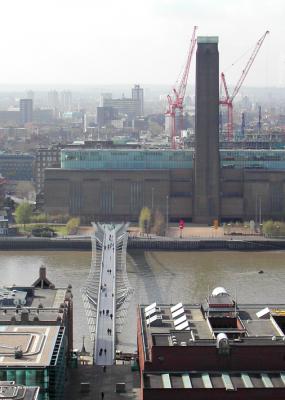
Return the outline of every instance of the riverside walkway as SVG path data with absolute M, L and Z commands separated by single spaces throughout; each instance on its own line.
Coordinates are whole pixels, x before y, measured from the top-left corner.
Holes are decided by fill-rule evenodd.
M 115 359 L 116 345 L 116 335 L 121 329 L 127 310 L 129 299 L 132 293 L 128 280 L 126 270 L 126 252 L 128 237 L 126 224 L 117 225 L 109 224 L 94 224 L 95 233 L 92 239 L 92 259 L 90 271 L 85 287 L 82 289 L 83 299 L 89 326 L 91 339 L 93 343 L 93 363 L 99 365 L 112 365 Z

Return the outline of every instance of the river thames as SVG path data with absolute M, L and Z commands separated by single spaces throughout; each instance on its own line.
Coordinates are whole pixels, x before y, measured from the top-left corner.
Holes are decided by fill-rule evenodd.
M 285 303 L 284 289 L 285 285 L 285 251 L 263 252 L 230 252 L 222 251 L 200 252 L 145 252 L 141 250 L 134 250 L 127 255 L 127 268 L 130 283 L 134 290 L 124 328 L 118 339 L 118 349 L 125 351 L 133 351 L 136 347 L 136 307 L 137 303 L 149 304 L 155 301 L 159 303 L 175 303 L 179 302 L 190 303 L 198 303 L 203 301 L 207 295 L 208 291 L 217 286 L 224 286 L 234 297 L 237 292 L 237 301 L 251 303 Z M 74 347 L 81 348 L 83 335 L 85 336 L 87 349 L 91 350 L 88 335 L 88 328 L 80 291 L 88 275 L 91 259 L 91 252 L 51 251 L 14 251 L 0 252 L 0 277 L 1 285 L 16 284 L 30 285 L 37 278 L 39 267 L 43 264 L 47 269 L 47 277 L 58 287 L 65 287 L 71 282 L 74 298 Z M 260 274 L 261 269 L 264 273 Z

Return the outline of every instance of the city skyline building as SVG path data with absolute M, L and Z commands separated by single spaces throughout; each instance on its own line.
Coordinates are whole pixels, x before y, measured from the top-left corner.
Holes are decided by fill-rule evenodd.
M 31 123 L 33 120 L 33 100 L 29 98 L 25 98 L 27 99 L 20 99 L 19 105 L 20 113 L 20 120 L 21 124 L 26 125 L 24 124 Z
M 60 94 L 60 105 L 61 111 L 65 112 L 69 112 L 72 111 L 72 93 L 73 92 L 65 90 L 67 91 L 62 91 Z
M 139 116 L 143 116 L 144 114 L 144 92 L 143 88 L 139 87 L 141 86 L 137 84 L 132 89 L 132 98 L 133 100 L 137 100 L 139 103 L 138 108 L 139 114 L 140 112 Z

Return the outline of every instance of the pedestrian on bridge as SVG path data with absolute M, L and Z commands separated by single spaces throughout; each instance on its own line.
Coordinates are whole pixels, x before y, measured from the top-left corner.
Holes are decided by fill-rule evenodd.
M 104 352 L 105 356 L 107 351 L 105 347 Z
M 101 399 L 103 400 L 104 398 L 104 392 L 101 392 Z
M 105 310 L 103 308 L 103 315 L 105 315 Z
M 113 317 L 113 316 L 111 313 L 110 315 L 111 321 Z

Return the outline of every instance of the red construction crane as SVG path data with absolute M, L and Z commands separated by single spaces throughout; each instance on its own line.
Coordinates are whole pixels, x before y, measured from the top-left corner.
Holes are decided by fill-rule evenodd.
M 172 149 L 175 149 L 176 147 L 175 137 L 177 136 L 177 131 L 176 114 L 178 109 L 182 119 L 184 98 L 186 90 L 188 78 L 192 57 L 196 43 L 196 32 L 198 27 L 194 25 L 192 36 L 188 53 L 187 61 L 185 67 L 181 80 L 176 86 L 173 90 L 173 94 L 167 96 L 168 102 L 168 107 L 165 115 L 170 118 L 170 131 L 171 135 Z
M 221 84 L 224 89 L 225 93 L 224 97 L 220 99 L 219 104 L 227 106 L 228 121 L 227 138 L 228 142 L 233 140 L 233 101 L 240 89 L 253 63 L 267 34 L 269 34 L 269 31 L 266 31 L 263 35 L 258 41 L 245 67 L 243 70 L 241 75 L 235 87 L 231 96 L 229 94 L 224 73 L 221 73 Z

